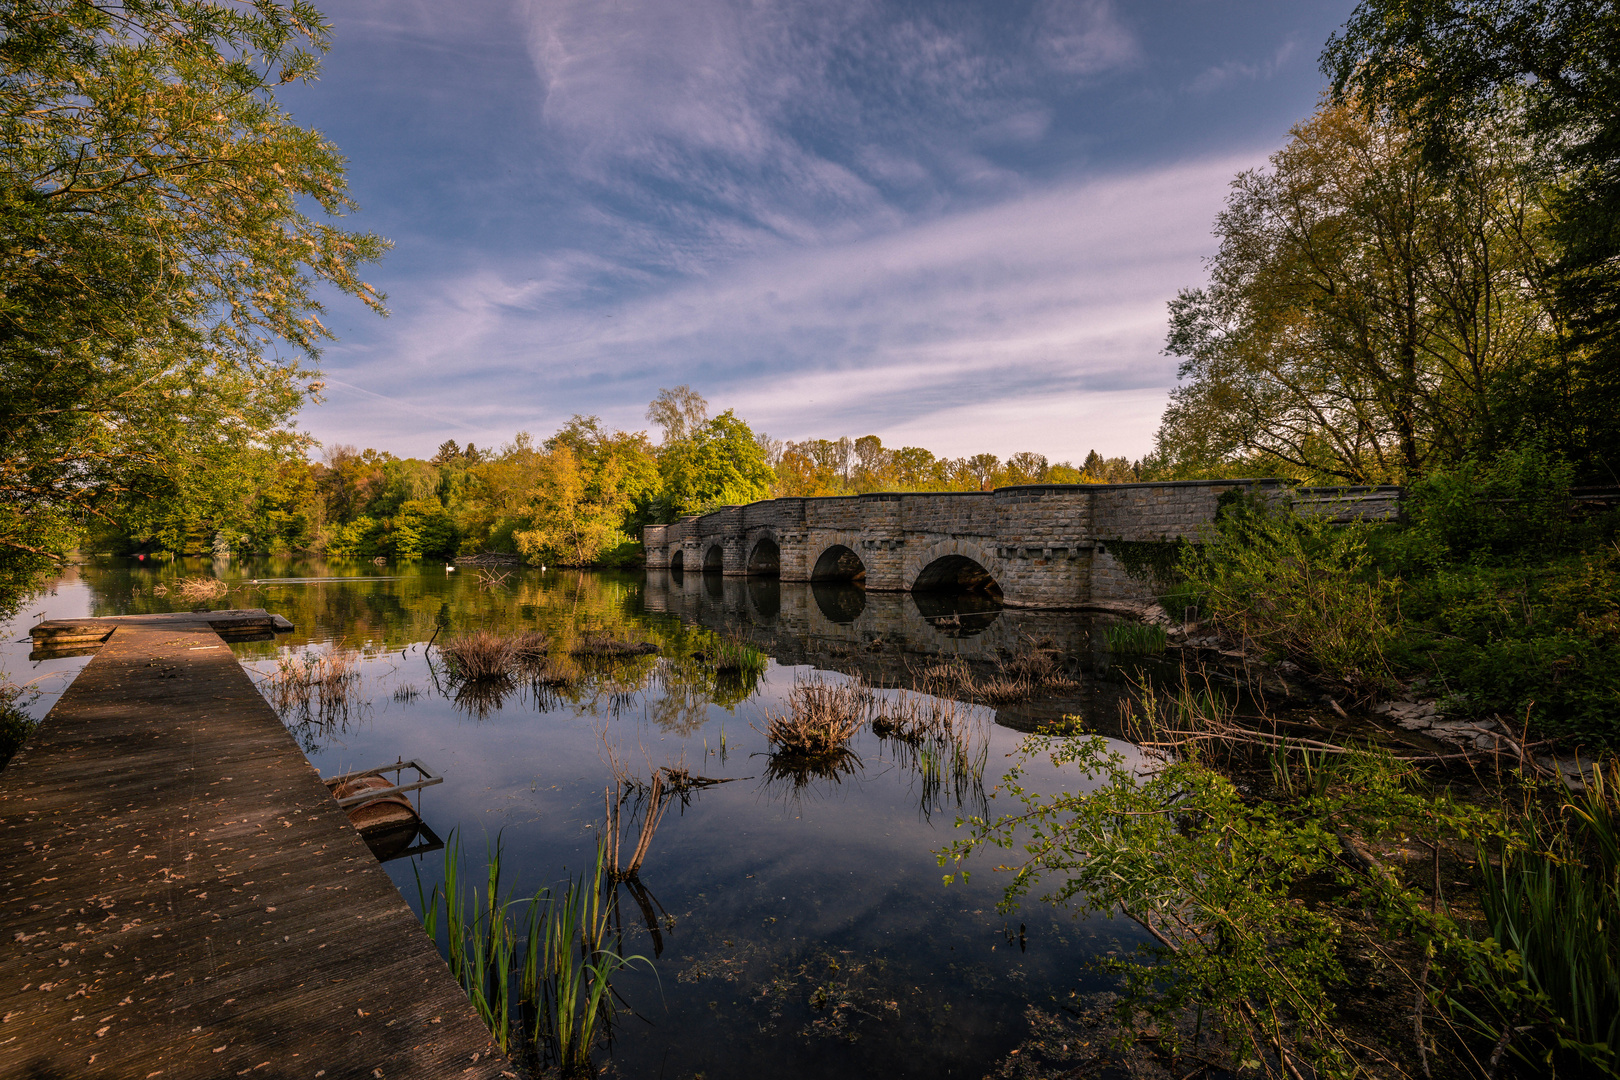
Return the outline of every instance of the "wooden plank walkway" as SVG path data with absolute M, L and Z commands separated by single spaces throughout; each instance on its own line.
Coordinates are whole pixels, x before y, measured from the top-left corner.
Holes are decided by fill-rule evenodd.
M 122 621 L 0 778 L 0 1076 L 22 1080 L 65 1078 L 374 1077 L 495 1077 L 513 1075 L 418 921 L 230 650 L 205 622 Z

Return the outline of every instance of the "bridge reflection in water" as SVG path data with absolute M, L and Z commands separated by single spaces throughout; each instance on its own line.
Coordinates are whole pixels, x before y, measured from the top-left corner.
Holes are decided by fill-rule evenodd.
M 996 723 L 1024 731 L 1076 714 L 1103 733 L 1115 731 L 1127 684 L 1107 649 L 1106 626 L 1119 616 L 1106 613 L 1044 611 L 1001 607 L 994 597 L 981 592 L 871 592 L 847 581 L 785 582 L 766 577 L 738 577 L 652 569 L 647 572 L 643 602 L 648 613 L 667 613 L 724 633 L 732 633 L 775 658 L 780 665 L 807 666 L 859 675 L 875 685 L 909 687 L 923 670 L 942 661 L 961 659 L 978 675 L 994 675 L 999 662 L 1033 648 L 1057 650 L 1080 685 L 1080 690 L 997 707 Z

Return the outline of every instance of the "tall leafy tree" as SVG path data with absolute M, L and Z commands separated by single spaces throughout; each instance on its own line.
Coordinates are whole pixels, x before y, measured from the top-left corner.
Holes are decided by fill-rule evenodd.
M 1550 404 L 1564 398 L 1571 410 L 1561 422 L 1593 471 L 1611 480 L 1620 467 L 1620 419 L 1612 405 L 1620 394 L 1620 6 L 1612 0 L 1364 0 L 1322 55 L 1337 94 L 1369 111 L 1388 110 L 1417 132 L 1429 163 L 1439 171 L 1450 167 L 1480 125 L 1512 119 L 1533 142 L 1556 174 L 1545 231 L 1556 246 L 1551 275 L 1571 363 L 1568 381 L 1555 382 L 1545 395 Z
M 384 240 L 340 228 L 334 220 L 352 209 L 339 152 L 316 132 L 297 127 L 275 101 L 277 87 L 314 77 L 329 27 L 311 5 L 201 0 L 13 0 L 0 9 L 0 399 L 0 562 L 15 574 L 40 567 L 66 547 L 87 515 L 111 513 L 137 499 L 183 499 L 231 483 L 231 464 L 262 453 L 282 457 L 303 447 L 290 419 L 307 395 L 320 391 L 313 365 L 327 332 L 316 290 L 330 286 L 382 311 L 382 298 L 357 275 L 361 265 L 382 255 Z
M 611 549 L 629 540 L 627 525 L 635 510 L 655 499 L 661 480 L 651 445 L 643 433 L 608 432 L 594 416 L 575 416 L 545 443 L 523 513 L 523 524 L 512 536 L 520 551 L 533 561 L 589 566 Z
M 749 426 L 729 409 L 698 427 L 689 437 L 664 444 L 659 453 L 659 468 L 663 481 L 663 498 L 674 515 L 695 513 L 725 505 L 742 504 L 769 497 L 775 476 Z
M 1301 126 L 1267 169 L 1241 173 L 1215 226 L 1221 245 L 1209 264 L 1210 286 L 1182 292 L 1172 304 L 1168 352 L 1183 357 L 1181 380 L 1159 430 L 1160 453 L 1172 460 L 1212 465 L 1240 458 L 1264 470 L 1357 483 L 1406 481 L 1445 461 L 1494 452 L 1518 421 L 1513 407 L 1520 385 L 1544 366 L 1553 329 L 1544 300 L 1537 195 L 1521 143 L 1500 130 L 1482 129 L 1443 175 L 1424 167 L 1420 146 L 1400 124 L 1370 119 L 1353 105 L 1329 105 Z

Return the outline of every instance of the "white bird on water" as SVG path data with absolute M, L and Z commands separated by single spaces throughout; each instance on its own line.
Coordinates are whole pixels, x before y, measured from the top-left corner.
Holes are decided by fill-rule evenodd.
M 455 571 L 456 567 L 452 564 L 446 564 L 445 568 L 447 574 Z

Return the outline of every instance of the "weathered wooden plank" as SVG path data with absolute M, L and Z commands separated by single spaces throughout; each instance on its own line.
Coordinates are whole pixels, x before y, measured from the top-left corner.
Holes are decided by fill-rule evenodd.
M 203 625 L 224 636 L 254 632 L 286 633 L 293 629 L 292 623 L 283 616 L 260 609 L 223 609 L 215 611 L 159 613 L 138 615 L 92 617 L 77 619 L 47 620 L 30 628 L 30 636 L 36 646 L 47 644 L 61 645 L 104 642 L 116 627 L 138 625 L 159 628 Z
M 215 632 L 198 622 L 124 620 L 0 779 L 0 1075 L 38 1077 L 316 1077 L 500 1076 L 508 1069 L 435 948 L 289 734 Z

